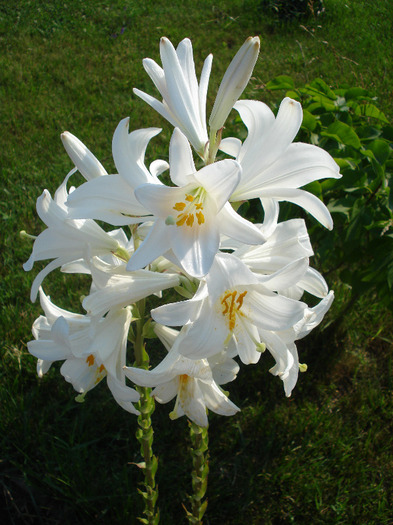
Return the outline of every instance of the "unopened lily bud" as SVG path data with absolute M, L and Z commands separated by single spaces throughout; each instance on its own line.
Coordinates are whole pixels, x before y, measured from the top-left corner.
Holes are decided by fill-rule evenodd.
M 93 154 L 90 151 L 77 137 L 66 131 L 60 135 L 65 149 L 74 164 L 78 170 L 84 177 L 87 181 L 103 175 L 107 175 L 106 170 Z
M 212 111 L 210 116 L 209 123 L 211 129 L 216 131 L 222 128 L 233 106 L 240 96 L 245 88 L 250 78 L 259 53 L 260 45 L 259 37 L 249 37 L 236 54 L 225 73 L 220 85 Z

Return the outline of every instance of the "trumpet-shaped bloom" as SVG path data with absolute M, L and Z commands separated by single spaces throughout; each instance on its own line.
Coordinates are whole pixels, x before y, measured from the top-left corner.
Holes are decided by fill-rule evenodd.
M 335 295 L 331 290 L 314 308 L 305 308 L 303 319 L 290 329 L 285 331 L 277 332 L 273 335 L 277 344 L 271 346 L 271 352 L 277 363 L 269 370 L 272 374 L 278 376 L 283 382 L 284 390 L 287 397 L 291 395 L 292 391 L 296 384 L 299 372 L 303 368 L 299 363 L 298 354 L 295 341 L 304 337 L 313 329 L 320 324 L 333 301 Z M 284 353 L 278 353 L 274 350 L 279 346 L 285 346 L 287 350 L 286 359 L 283 359 Z
M 193 161 L 191 149 L 187 140 L 180 130 L 175 129 L 170 146 L 170 174 L 172 182 L 179 187 L 170 187 L 159 184 L 145 184 L 135 190 L 136 197 L 145 208 L 149 209 L 156 219 L 150 232 L 128 263 L 128 270 L 135 270 L 145 266 L 158 257 L 171 249 L 185 271 L 191 276 L 200 277 L 208 272 L 218 251 L 220 234 L 224 234 L 244 242 L 254 244 L 264 241 L 264 237 L 254 225 L 244 219 L 234 211 L 228 201 L 240 179 L 239 165 L 233 160 L 224 160 L 208 165 L 197 172 Z
M 231 110 L 248 83 L 258 56 L 260 47 L 260 41 L 258 37 L 248 37 L 231 62 L 225 73 L 220 85 L 213 107 L 210 117 L 209 122 L 211 129 L 216 131 L 222 128 Z
M 93 285 L 91 293 L 85 297 L 82 304 L 85 309 L 93 316 L 101 316 L 112 309 L 119 309 L 136 302 L 152 294 L 158 293 L 165 289 L 179 285 L 180 281 L 178 275 L 169 273 L 159 273 L 143 269 L 132 272 L 126 270 L 126 264 L 113 265 L 109 264 L 98 258 L 93 258 L 90 265 L 90 269 L 93 280 Z
M 278 216 L 277 203 L 281 201 L 288 201 L 301 206 L 326 227 L 330 229 L 334 226 L 329 211 L 320 199 L 308 192 L 299 188 L 313 181 L 323 178 L 340 178 L 339 167 L 328 153 L 316 146 L 302 143 L 292 143 L 302 123 L 302 109 L 299 102 L 286 97 L 282 102 L 276 118 L 271 110 L 263 102 L 246 100 L 238 101 L 234 107 L 239 113 L 248 130 L 248 135 L 243 144 L 237 139 L 224 139 L 221 143 L 221 149 L 229 154 L 233 155 L 242 167 L 242 179 L 231 197 L 232 202 L 256 198 L 260 198 L 263 206 L 267 208 L 276 221 Z
M 306 257 L 311 257 L 313 253 L 309 237 L 304 220 L 300 219 L 293 219 L 278 224 L 276 228 L 263 245 L 255 246 L 237 245 L 232 241 L 228 240 L 222 244 L 222 248 L 229 247 L 234 249 L 233 254 L 248 266 L 254 274 L 269 275 L 279 270 L 295 260 Z M 289 288 L 279 288 L 277 291 L 281 294 L 294 299 L 300 299 L 304 291 L 306 291 L 315 296 L 321 298 L 325 297 L 328 292 L 328 286 L 320 273 L 309 266 L 305 273 L 299 281 Z M 260 227 L 263 232 L 264 227 L 262 224 Z
M 239 259 L 232 255 L 221 253 L 216 256 L 213 266 L 193 298 L 189 300 L 162 306 L 152 310 L 152 316 L 157 322 L 171 326 L 187 325 L 185 330 L 184 341 L 179 352 L 192 359 L 209 358 L 228 346 L 233 337 L 240 359 L 246 364 L 257 362 L 260 357 L 261 343 L 268 345 L 275 344 L 272 332 L 289 329 L 303 318 L 306 305 L 278 294 L 273 291 L 281 286 L 286 287 L 298 281 L 307 269 L 307 259 L 301 259 L 268 276 L 256 276 Z M 287 353 L 287 349 L 280 345 L 276 351 Z
M 183 339 L 176 331 L 170 331 L 166 326 L 157 331 L 159 337 L 166 340 L 166 345 L 174 343 L 168 354 L 156 368 L 150 371 L 136 368 L 125 368 L 125 375 L 135 383 L 142 386 L 153 387 L 152 395 L 159 403 L 166 403 L 177 397 L 174 409 L 170 415 L 171 419 L 176 419 L 184 415 L 202 427 L 208 427 L 207 409 L 219 414 L 229 416 L 239 411 L 238 407 L 230 401 L 214 380 L 212 368 L 207 359 L 191 360 L 181 355 L 178 350 L 182 343 Z M 227 358 L 225 363 L 216 364 L 216 368 L 222 367 L 226 378 L 231 377 L 228 373 L 228 367 L 232 370 L 233 380 L 239 367 L 231 358 Z
M 134 87 L 134 93 L 145 101 L 174 126 L 179 128 L 189 140 L 198 154 L 203 158 L 208 139 L 206 125 L 206 98 L 212 62 L 212 54 L 206 58 L 202 71 L 199 86 L 196 75 L 191 41 L 187 38 L 181 41 L 176 50 L 168 39 L 163 37 L 160 42 L 160 52 L 162 64 L 162 69 L 154 60 L 147 58 L 143 60 L 143 66 L 163 98 L 162 102 Z
M 123 369 L 125 365 L 127 336 L 131 320 L 130 308 L 113 310 L 104 318 L 98 320 L 85 315 L 75 314 L 59 308 L 53 304 L 40 287 L 40 301 L 46 317 L 40 316 L 33 325 L 33 334 L 36 340 L 28 342 L 28 349 L 31 354 L 38 358 L 37 370 L 40 377 L 48 370 L 54 361 L 65 360 L 60 371 L 64 377 L 82 397 L 106 377 L 108 386 L 118 404 L 131 413 L 139 414 L 132 403 L 138 401 L 139 395 L 135 390 L 125 385 L 125 378 Z
M 53 259 L 36 277 L 31 288 L 31 300 L 35 301 L 40 286 L 44 278 L 53 270 L 63 265 L 84 257 L 87 247 L 92 255 L 105 254 L 116 252 L 120 246 L 119 242 L 112 236 L 107 233 L 92 220 L 88 219 L 70 219 L 68 209 L 65 203 L 68 196 L 66 186 L 69 176 L 76 170 L 72 170 L 57 191 L 54 200 L 46 189 L 37 200 L 37 210 L 38 214 L 47 227 L 34 241 L 33 249 L 30 257 L 23 267 L 27 271 L 31 270 L 35 261 Z
M 146 210 L 135 197 L 134 190 L 139 186 L 146 183 L 162 184 L 157 176 L 168 168 L 168 164 L 161 160 L 154 161 L 148 170 L 144 163 L 145 151 L 150 140 L 162 130 L 156 128 L 140 129 L 129 133 L 129 117 L 121 121 L 117 127 L 113 136 L 112 147 L 113 156 L 118 174 L 109 175 L 95 178 L 83 184 L 72 192 L 68 197 L 67 204 L 71 211 L 71 217 L 78 218 L 90 218 L 104 221 L 110 224 L 117 225 L 135 224 L 145 220 L 150 220 L 150 211 Z

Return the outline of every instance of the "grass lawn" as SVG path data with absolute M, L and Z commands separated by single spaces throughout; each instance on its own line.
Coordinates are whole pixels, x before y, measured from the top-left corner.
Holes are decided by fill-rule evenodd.
M 18 236 L 21 229 L 37 236 L 42 229 L 34 204 L 45 187 L 53 194 L 72 165 L 58 136 L 66 129 L 85 142 L 110 173 L 115 171 L 111 154 L 112 133 L 121 119 L 130 115 L 130 129 L 160 125 L 164 131 L 148 146 L 147 161 L 166 157 L 171 127 L 132 93 L 133 86 L 153 94 L 153 86 L 142 68 L 142 58 L 148 56 L 159 61 L 158 39 L 165 34 L 175 44 L 185 37 L 192 38 L 198 73 L 208 52 L 215 54 L 207 108 L 212 107 L 214 93 L 230 60 L 248 35 L 261 36 L 261 53 L 245 96 L 277 104 L 279 95 L 266 89 L 267 82 L 278 75 L 290 75 L 299 86 L 320 76 L 329 86 L 364 86 L 378 98 L 377 106 L 393 119 L 393 79 L 391 36 L 393 9 L 390 0 L 377 2 L 325 0 L 326 12 L 318 18 L 284 23 L 262 9 L 259 3 L 249 0 L 142 2 L 119 0 L 71 0 L 48 2 L 41 0 L 15 0 L 12 4 L 0 3 L 0 114 L 2 134 L 0 200 L 1 235 L 0 332 L 2 364 L 0 368 L 0 522 L 7 524 L 133 524 L 141 514 L 141 498 L 135 493 L 142 476 L 134 464 L 140 462 L 139 447 L 135 439 L 136 419 L 120 409 L 101 386 L 89 394 L 84 404 L 74 403 L 75 391 L 63 381 L 56 366 L 40 381 L 36 375 L 36 360 L 26 352 L 33 322 L 41 313 L 40 305 L 29 303 L 30 285 L 43 264 L 26 274 L 21 267 L 31 252 L 31 242 Z M 304 524 L 392 523 L 393 445 L 392 361 L 393 315 L 370 294 L 359 299 L 338 324 L 350 293 L 330 272 L 326 277 L 337 299 L 322 328 L 298 345 L 302 361 L 309 364 L 308 373 L 302 374 L 291 398 L 285 398 L 280 381 L 267 373 L 272 364 L 267 355 L 257 366 L 242 368 L 237 381 L 230 385 L 231 398 L 243 411 L 233 418 L 210 416 L 210 470 L 206 524 Z M 181 504 L 191 490 L 186 418 L 171 422 L 168 417 L 171 406 L 159 406 L 154 415 L 155 451 L 160 461 L 157 475 L 162 524 L 186 522 Z M 89 281 L 58 273 L 50 278 L 46 290 L 61 307 L 74 308 Z

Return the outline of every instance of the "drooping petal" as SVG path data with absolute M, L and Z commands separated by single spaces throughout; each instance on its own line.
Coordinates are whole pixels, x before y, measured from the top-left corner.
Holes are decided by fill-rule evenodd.
M 202 393 L 204 402 L 207 408 L 215 413 L 226 416 L 230 416 L 240 411 L 240 410 L 222 391 L 215 383 L 204 383 L 203 381 L 199 381 L 199 387 Z
M 263 243 L 266 239 L 264 235 L 254 224 L 240 216 L 232 207 L 229 202 L 223 207 L 217 217 L 219 221 L 220 230 L 221 234 L 225 235 L 246 244 L 258 244 Z
M 145 239 L 131 257 L 127 264 L 127 271 L 134 271 L 145 267 L 158 257 L 166 252 L 170 247 L 170 231 L 164 222 L 156 221 Z
M 237 323 L 236 332 L 237 349 L 239 356 L 241 360 L 244 364 L 256 364 L 259 360 L 262 354 L 257 350 L 256 343 L 257 341 L 259 344 L 259 335 L 257 327 L 246 320 L 243 323 L 241 318 L 239 323 Z
M 178 381 L 175 379 L 159 385 L 154 388 L 152 395 L 158 402 L 164 404 L 170 401 L 177 395 L 178 389 Z
M 299 280 L 297 284 L 309 293 L 317 297 L 323 298 L 328 294 L 329 290 L 326 282 L 322 275 L 316 270 L 312 268 L 308 268 L 303 278 Z
M 239 155 L 242 145 L 242 143 L 240 139 L 233 137 L 229 137 L 221 140 L 220 144 L 219 149 L 225 153 L 235 158 L 237 158 Z
M 258 328 L 271 331 L 284 330 L 292 326 L 302 319 L 304 310 L 307 305 L 273 293 L 269 294 L 265 288 L 265 293 L 261 294 L 253 290 L 248 293 L 245 299 L 245 303 L 247 306 L 247 316 Z
M 298 189 L 268 189 L 264 191 L 264 196 L 275 199 L 278 201 L 288 201 L 301 206 L 324 226 L 330 230 L 333 228 L 333 222 L 329 211 L 324 203 L 316 196 L 304 190 Z

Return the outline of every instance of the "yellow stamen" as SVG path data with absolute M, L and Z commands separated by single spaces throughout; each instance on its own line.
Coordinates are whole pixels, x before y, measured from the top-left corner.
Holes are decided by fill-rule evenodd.
M 241 306 L 242 308 L 244 298 L 248 291 L 243 292 L 238 295 L 237 289 L 233 291 L 224 292 L 223 298 L 221 300 L 221 304 L 223 305 L 222 314 L 227 317 L 230 331 L 234 330 L 236 323 L 236 314 L 241 315 L 243 314 L 240 312 Z
M 175 222 L 177 226 L 181 226 L 186 222 L 188 215 L 189 214 L 182 214 L 180 215 L 179 216 L 179 220 Z
M 87 363 L 89 367 L 94 365 L 95 359 L 93 355 L 94 354 L 90 354 L 86 359 L 86 363 Z
M 185 225 L 191 227 L 195 224 L 195 217 L 199 226 L 205 222 L 205 217 L 201 210 L 203 210 L 205 190 L 202 188 L 198 188 L 192 192 L 194 194 L 185 194 L 184 198 L 184 202 L 177 202 L 173 207 L 173 209 L 181 213 L 178 214 L 176 222 L 176 226 L 181 226 Z
M 200 225 L 204 223 L 205 221 L 205 219 L 203 213 L 199 211 L 199 212 L 196 213 L 196 216 L 198 220 L 198 224 Z

